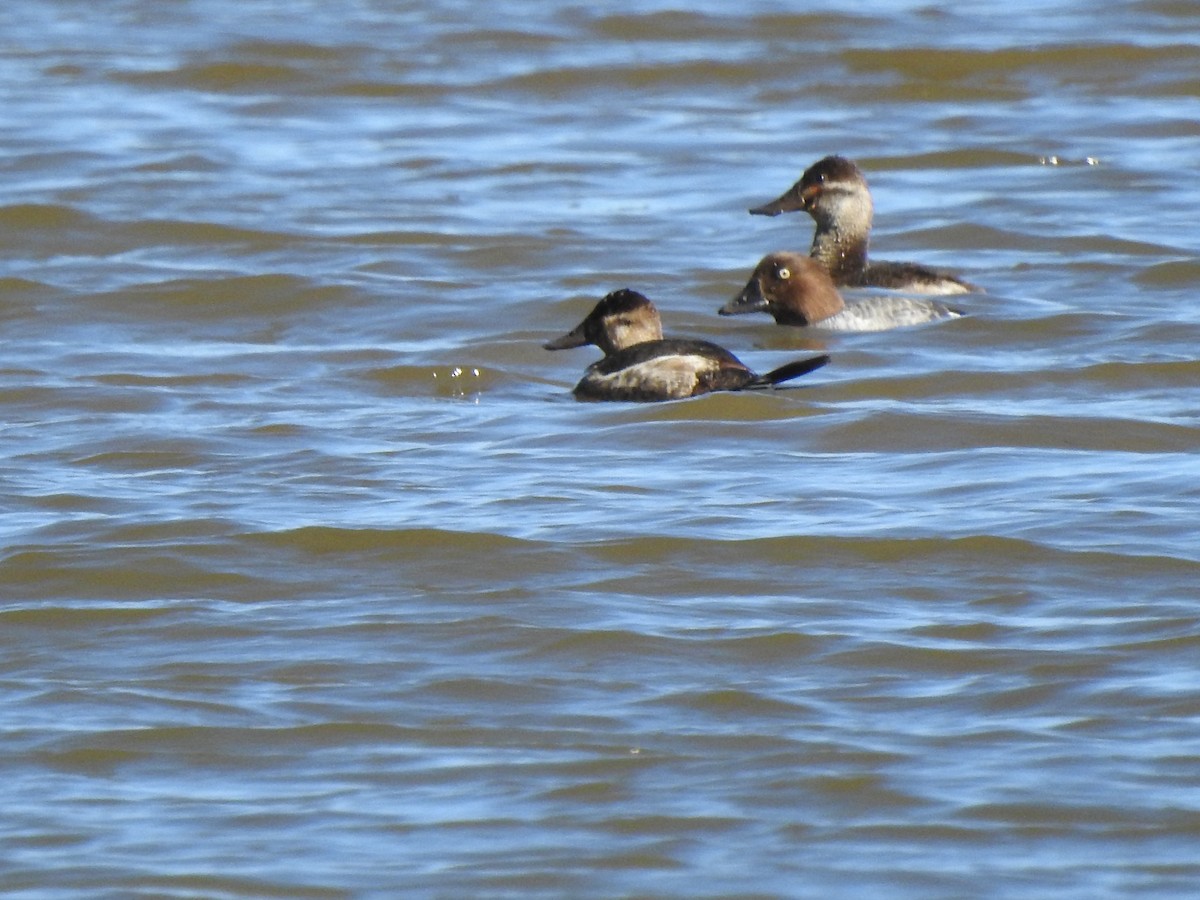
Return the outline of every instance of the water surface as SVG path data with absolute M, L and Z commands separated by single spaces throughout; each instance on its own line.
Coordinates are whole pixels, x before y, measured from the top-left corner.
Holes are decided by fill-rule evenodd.
M 0 10 L 0 404 L 0 674 L 5 690 L 0 886 L 9 897 L 1122 897 L 1182 897 L 1200 887 L 1200 566 L 1198 172 L 1200 17 L 1188 2 L 816 5 L 800 14 L 777 2 L 561 4 L 254 3 L 20 3 Z M 766 251 L 808 247 L 810 219 L 746 215 L 832 151 L 858 160 L 877 204 L 874 255 L 952 267 L 988 291 L 960 299 L 968 318 L 889 334 L 820 337 L 716 313 Z M 670 333 L 720 341 L 759 371 L 820 349 L 835 361 L 789 390 L 643 405 L 574 403 L 569 392 L 594 350 L 541 351 L 609 290 L 626 285 L 654 298 Z

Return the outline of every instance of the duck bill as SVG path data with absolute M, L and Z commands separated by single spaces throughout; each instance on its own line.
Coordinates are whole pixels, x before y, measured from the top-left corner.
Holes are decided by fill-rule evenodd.
M 807 209 L 807 205 L 810 198 L 808 193 L 801 190 L 799 183 L 775 200 L 749 209 L 750 213 L 755 215 L 776 216 L 780 213 Z
M 737 296 L 718 310 L 718 314 L 727 316 L 761 311 L 767 311 L 768 304 L 760 289 L 757 278 L 752 278 Z
M 551 340 L 543 344 L 543 348 L 547 350 L 556 350 L 574 348 L 586 345 L 589 341 L 585 335 L 584 325 L 582 323 L 571 331 L 557 338 Z

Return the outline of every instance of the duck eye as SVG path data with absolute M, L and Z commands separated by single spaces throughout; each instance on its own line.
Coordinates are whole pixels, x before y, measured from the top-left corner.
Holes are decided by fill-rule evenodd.
M 780 267 L 777 271 L 777 277 L 783 280 L 788 280 L 790 277 L 790 270 L 786 267 Z

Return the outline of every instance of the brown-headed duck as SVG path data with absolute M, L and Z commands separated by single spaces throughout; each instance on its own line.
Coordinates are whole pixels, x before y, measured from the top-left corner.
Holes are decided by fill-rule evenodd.
M 682 399 L 714 391 L 730 391 L 770 387 L 818 369 L 831 361 L 827 354 L 792 362 L 759 376 L 724 348 L 703 340 L 662 338 L 660 314 L 650 300 L 634 290 L 623 289 L 607 294 L 574 330 L 543 345 L 546 349 L 556 350 L 594 344 L 606 355 L 590 365 L 572 393 L 578 400 L 655 401 Z
M 949 273 L 914 263 L 867 260 L 868 245 L 873 216 L 873 203 L 866 179 L 854 163 L 842 156 L 830 155 L 814 163 L 788 191 L 774 201 L 749 209 L 750 214 L 775 216 L 782 212 L 801 210 L 807 211 L 817 224 L 809 255 L 824 266 L 836 285 L 846 287 L 873 287 L 917 293 L 938 295 L 980 292 L 980 288 Z
M 769 313 L 780 325 L 811 326 L 836 331 L 880 331 L 960 316 L 964 313 L 928 299 L 895 295 L 874 295 L 846 302 L 823 267 L 815 260 L 798 253 L 776 252 L 763 258 L 739 295 L 720 309 L 718 314 L 729 315 L 760 311 Z

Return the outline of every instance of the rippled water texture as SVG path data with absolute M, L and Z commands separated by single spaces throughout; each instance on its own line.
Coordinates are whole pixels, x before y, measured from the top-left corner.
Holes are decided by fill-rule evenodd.
M 814 5 L 801 15 L 780 3 L 335 2 L 127 1 L 110 3 L 20 2 L 0 8 L 0 474 L 1 892 L 7 897 L 425 897 L 1180 898 L 1200 893 L 1200 420 L 1200 236 L 1200 14 L 1194 2 Z M 988 290 L 960 299 L 966 319 L 888 334 L 812 337 L 759 317 L 717 318 L 764 252 L 808 248 L 811 220 L 747 216 L 828 152 L 854 157 L 869 175 L 876 203 L 875 255 L 951 267 Z M 663 309 L 667 332 L 722 342 L 758 371 L 821 349 L 834 363 L 784 390 L 652 405 L 576 404 L 569 391 L 595 350 L 542 351 L 611 288 L 639 288 Z

